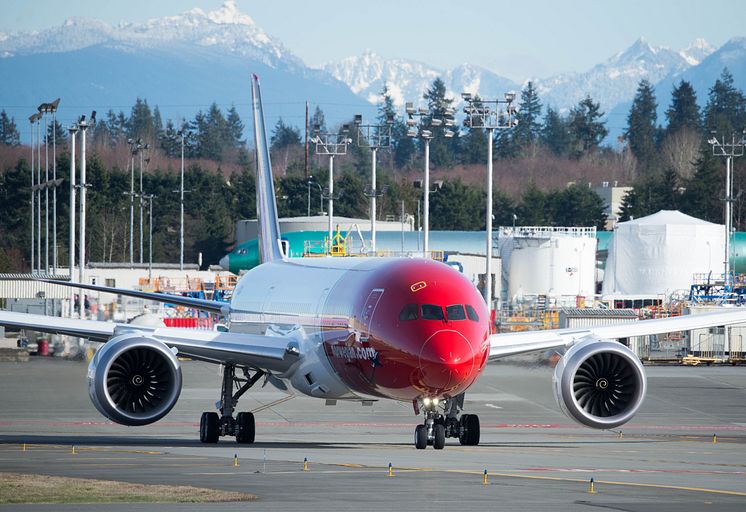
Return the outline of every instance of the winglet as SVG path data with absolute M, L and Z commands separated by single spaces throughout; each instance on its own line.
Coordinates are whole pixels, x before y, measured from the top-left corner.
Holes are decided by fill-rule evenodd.
M 257 74 L 252 74 L 252 101 L 256 156 L 256 181 L 259 259 L 261 263 L 277 260 L 284 259 L 282 248 L 278 219 L 277 207 L 272 174 L 269 148 L 266 135 L 259 82 Z

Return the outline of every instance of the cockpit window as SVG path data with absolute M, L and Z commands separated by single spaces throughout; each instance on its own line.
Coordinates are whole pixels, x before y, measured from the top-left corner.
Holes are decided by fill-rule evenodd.
M 479 317 L 475 310 L 472 306 L 467 304 L 465 307 L 467 316 L 469 320 L 477 322 L 479 321 Z
M 417 304 L 407 304 L 401 311 L 399 315 L 399 320 L 404 321 L 417 320 L 418 308 Z
M 443 311 L 441 306 L 429 304 L 423 304 L 421 308 L 422 310 L 422 319 L 427 320 L 443 320 L 444 318 Z
M 446 306 L 446 316 L 449 321 L 454 321 L 465 320 L 466 316 L 464 310 L 464 306 L 460 304 L 455 304 L 457 305 L 452 305 Z

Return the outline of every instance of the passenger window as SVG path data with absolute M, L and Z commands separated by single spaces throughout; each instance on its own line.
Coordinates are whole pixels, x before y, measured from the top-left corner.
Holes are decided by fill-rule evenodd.
M 444 318 L 443 311 L 441 307 L 437 305 L 425 304 L 422 307 L 422 319 L 427 320 L 443 320 Z
M 451 305 L 446 307 L 446 318 L 450 321 L 454 321 L 465 320 L 466 318 L 463 305 L 458 304 L 456 305 Z
M 467 316 L 469 320 L 477 322 L 479 321 L 479 317 L 475 310 L 472 306 L 467 304 L 465 307 Z
M 417 320 L 418 309 L 417 304 L 407 304 L 402 310 L 399 315 L 399 320 L 404 321 Z

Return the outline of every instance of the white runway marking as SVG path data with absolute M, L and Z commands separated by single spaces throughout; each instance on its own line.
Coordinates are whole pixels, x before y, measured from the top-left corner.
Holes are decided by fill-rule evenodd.
M 485 403 L 485 407 L 488 407 L 496 409 L 502 409 L 502 407 L 492 404 L 488 404 L 490 403 L 486 404 Z

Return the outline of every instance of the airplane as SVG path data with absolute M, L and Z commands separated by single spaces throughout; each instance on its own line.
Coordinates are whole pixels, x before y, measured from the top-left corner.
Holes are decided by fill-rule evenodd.
M 594 429 L 611 429 L 631 420 L 644 400 L 647 385 L 644 367 L 633 352 L 617 340 L 637 336 L 746 322 L 746 309 L 596 327 L 490 334 L 488 308 L 474 285 L 459 272 L 442 263 L 419 258 L 286 258 L 282 248 L 258 76 L 251 76 L 256 161 L 260 264 L 241 277 L 229 303 L 77 283 L 59 283 L 84 289 L 119 294 L 192 307 L 223 316 L 229 325 L 227 332 L 154 327 L 6 312 L 0 312 L 0 325 L 80 337 L 105 343 L 91 360 L 87 374 L 88 391 L 95 408 L 112 421 L 129 426 L 148 425 L 166 416 L 177 401 L 183 384 L 178 355 L 223 366 L 219 410 L 201 413 L 199 431 L 200 442 L 217 443 L 220 437 L 234 437 L 239 444 L 255 442 L 255 415 L 246 411 L 235 413 L 240 397 L 261 380 L 284 391 L 329 400 L 367 401 L 388 399 L 412 403 L 414 414 L 422 418 L 413 431 L 415 448 L 443 449 L 447 438 L 457 438 L 462 445 L 472 446 L 480 444 L 480 417 L 466 411 L 464 397 L 489 362 L 511 355 L 562 348 L 566 351 L 555 368 L 553 387 L 560 408 L 574 421 Z

